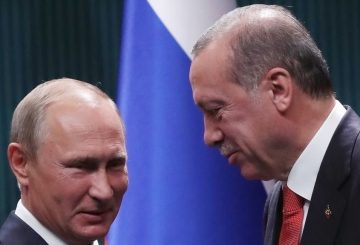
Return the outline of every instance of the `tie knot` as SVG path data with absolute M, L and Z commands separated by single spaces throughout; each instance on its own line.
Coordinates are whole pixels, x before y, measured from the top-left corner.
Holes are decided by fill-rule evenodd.
M 300 196 L 295 193 L 286 186 L 288 185 L 285 185 L 283 189 L 283 213 L 294 212 L 302 209 L 304 204 L 304 199 Z

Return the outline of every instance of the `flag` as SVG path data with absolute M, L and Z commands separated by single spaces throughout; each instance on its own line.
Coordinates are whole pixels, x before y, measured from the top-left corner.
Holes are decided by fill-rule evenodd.
M 187 245 L 262 244 L 262 216 L 266 193 L 261 182 L 244 180 L 240 175 L 239 170 L 230 166 L 216 150 L 208 148 L 203 141 L 203 124 L 201 112 L 194 106 L 188 75 L 191 61 L 190 54 L 192 46 L 201 33 L 223 14 L 235 7 L 235 2 L 224 0 L 178 0 L 174 1 L 162 0 L 143 1 L 139 0 L 127 0 L 125 4 L 117 102 L 125 122 L 128 154 L 129 187 L 124 199 L 118 216 L 112 226 L 107 239 L 109 245 Z

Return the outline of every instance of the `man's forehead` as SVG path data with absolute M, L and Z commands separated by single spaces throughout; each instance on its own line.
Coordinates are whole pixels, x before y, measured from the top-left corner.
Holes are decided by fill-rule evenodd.
M 99 103 L 99 101 L 95 102 L 91 102 L 80 100 L 69 100 L 56 102 L 47 108 L 46 116 L 44 120 L 48 130 L 62 132 L 73 132 L 75 129 L 77 133 L 85 132 L 91 129 L 90 133 L 94 130 L 100 131 L 100 135 L 109 131 L 111 129 L 115 136 L 121 134 L 122 138 L 124 138 L 123 126 L 119 115 L 111 103 L 102 98 L 103 102 Z

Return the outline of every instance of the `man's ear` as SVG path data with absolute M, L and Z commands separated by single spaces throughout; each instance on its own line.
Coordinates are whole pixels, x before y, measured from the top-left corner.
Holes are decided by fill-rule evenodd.
M 276 67 L 269 70 L 265 76 L 265 80 L 267 85 L 267 88 L 270 93 L 272 102 L 275 106 L 279 112 L 285 112 L 289 107 L 292 101 L 293 91 L 293 82 L 291 77 L 288 71 L 282 68 Z
M 16 177 L 19 184 L 23 186 L 29 185 L 28 184 L 28 167 L 29 161 L 25 151 L 22 146 L 21 144 L 15 143 L 10 143 L 7 151 L 9 164 L 13 172 Z

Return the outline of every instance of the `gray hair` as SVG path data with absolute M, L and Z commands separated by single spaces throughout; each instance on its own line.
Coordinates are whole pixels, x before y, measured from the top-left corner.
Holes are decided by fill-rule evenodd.
M 74 91 L 77 89 L 82 89 L 87 92 L 109 101 L 116 111 L 121 119 L 119 112 L 116 105 L 107 94 L 106 94 L 97 87 L 89 83 L 67 78 L 63 78 L 61 79 L 57 79 L 45 82 L 39 85 L 23 98 L 17 106 L 13 114 L 10 133 L 10 141 L 18 143 L 22 145 L 26 153 L 30 159 L 36 159 L 36 153 L 38 149 L 40 140 L 44 133 L 44 124 L 47 108 L 52 104 L 67 98 L 76 97 Z
M 212 42 L 230 35 L 229 44 L 231 48 L 229 54 L 229 79 L 239 84 L 249 91 L 255 89 L 263 76 L 271 69 L 275 67 L 280 67 L 286 69 L 294 79 L 298 87 L 307 94 L 313 98 L 322 98 L 331 96 L 333 92 L 328 67 L 320 51 L 304 26 L 286 9 L 280 6 L 272 5 L 255 4 L 248 6 L 238 8 L 228 13 L 222 17 L 200 37 L 193 49 L 192 53 L 195 57 Z

